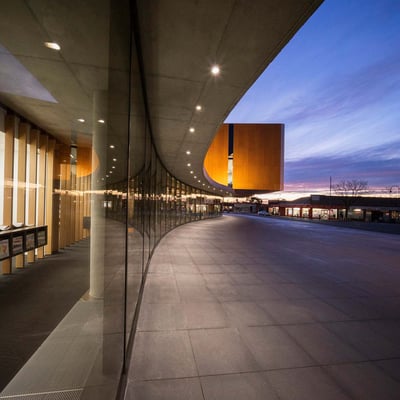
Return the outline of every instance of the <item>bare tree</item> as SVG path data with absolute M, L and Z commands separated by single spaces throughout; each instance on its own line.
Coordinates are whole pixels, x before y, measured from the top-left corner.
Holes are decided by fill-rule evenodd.
M 365 192 L 368 188 L 368 181 L 357 180 L 353 179 L 354 180 L 346 180 L 348 181 L 343 180 L 338 183 L 334 185 L 334 189 L 337 194 L 341 196 L 345 209 L 345 219 L 349 218 L 348 217 L 348 213 L 350 206 L 354 204 L 356 200 L 360 197 L 361 193 Z

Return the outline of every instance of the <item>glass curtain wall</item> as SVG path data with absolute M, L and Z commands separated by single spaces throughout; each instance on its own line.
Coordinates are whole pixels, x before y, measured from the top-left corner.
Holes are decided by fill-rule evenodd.
M 152 139 L 145 107 L 143 83 L 131 17 L 131 2 L 127 0 L 115 2 L 106 0 L 83 2 L 62 0 L 56 3 L 43 1 L 29 2 L 37 21 L 54 23 L 59 15 L 72 17 L 58 20 L 59 31 L 67 35 L 79 32 L 97 45 L 71 64 L 79 72 L 82 67 L 82 75 L 76 74 L 85 89 L 84 104 L 75 103 L 70 112 L 78 108 L 86 111 L 85 130 L 82 120 L 65 140 L 32 125 L 38 140 L 28 142 L 27 151 L 42 156 L 49 152 L 51 142 L 55 148 L 54 159 L 46 158 L 47 165 L 38 176 L 37 188 L 45 190 L 48 209 L 53 211 L 51 220 L 46 220 L 49 230 L 48 242 L 52 244 L 50 254 L 70 249 L 70 266 L 78 263 L 74 257 L 74 245 L 86 241 L 88 257 L 84 259 L 86 274 L 82 279 L 85 283 L 88 275 L 87 289 L 54 329 L 36 352 L 4 389 L 2 396 L 28 396 L 39 393 L 46 393 L 47 398 L 60 398 L 62 392 L 73 398 L 102 400 L 117 398 L 122 391 L 124 371 L 133 341 L 139 301 L 152 253 L 163 236 L 178 225 L 221 215 L 220 199 L 181 182 L 169 173 L 158 156 L 156 146 Z M 4 111 L 1 112 L 0 165 L 15 163 L 7 170 L 12 171 L 18 161 L 18 156 L 11 162 L 12 153 L 5 155 Z M 6 175 L 0 174 L 0 217 L 5 209 L 4 201 L 7 191 L 4 183 Z M 34 262 L 41 258 L 40 249 L 25 255 L 24 263 Z M 93 75 L 85 75 L 83 68 L 89 56 Z M 30 188 L 30 179 L 16 186 Z M 32 218 L 27 211 L 23 223 L 28 224 Z M 61 94 L 58 103 L 67 110 L 70 105 L 63 103 Z M 55 68 L 52 79 L 59 79 Z M 10 259 L 11 267 L 16 260 Z

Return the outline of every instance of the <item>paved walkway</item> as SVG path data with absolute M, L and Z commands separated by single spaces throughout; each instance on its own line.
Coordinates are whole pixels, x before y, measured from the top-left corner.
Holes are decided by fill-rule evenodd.
M 389 400 L 400 399 L 400 262 L 398 236 L 277 219 L 231 216 L 225 216 L 219 219 L 192 223 L 176 229 L 166 236 L 156 250 L 147 279 L 134 347 L 126 396 L 127 400 L 200 400 L 223 399 L 250 400 Z
M 89 284 L 89 239 L 79 242 L 55 255 L 48 256 L 28 265 L 22 269 L 16 270 L 10 275 L 0 275 L 0 392 L 26 363 L 34 353 L 79 299 L 87 291 Z

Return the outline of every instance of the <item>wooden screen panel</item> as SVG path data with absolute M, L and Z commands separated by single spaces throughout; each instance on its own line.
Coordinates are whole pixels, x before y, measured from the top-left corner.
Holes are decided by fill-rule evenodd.
M 238 189 L 276 191 L 282 190 L 283 186 L 283 134 L 284 126 L 281 124 L 234 124 L 234 131 L 233 175 L 233 188 Z
M 28 183 L 28 189 L 26 194 L 27 198 L 28 206 L 26 218 L 26 223 L 30 225 L 36 225 L 36 211 L 37 171 L 37 152 L 39 141 L 40 132 L 36 129 L 31 129 L 29 136 L 29 177 L 27 177 Z M 30 263 L 35 261 L 35 250 L 29 250 L 27 257 L 27 261 Z
M 18 159 L 13 161 L 18 163 L 17 185 L 17 189 L 16 194 L 17 194 L 16 203 L 16 220 L 12 222 L 24 223 L 22 224 L 26 224 L 25 215 L 25 200 L 27 184 L 26 179 L 26 156 L 27 138 L 29 135 L 30 127 L 29 123 L 21 122 L 18 128 Z M 16 268 L 22 268 L 24 265 L 24 255 L 20 254 L 15 257 L 15 264 Z
M 54 139 L 48 139 L 47 155 L 46 166 L 46 176 L 45 181 L 46 181 L 45 204 L 46 209 L 45 216 L 45 223 L 48 227 L 47 238 L 47 244 L 44 249 L 44 254 L 52 254 L 53 252 L 52 244 L 53 226 L 52 222 L 53 220 L 53 189 L 54 175 L 53 177 L 54 167 L 55 141 Z
M 45 224 L 45 212 L 46 196 L 45 198 L 46 190 L 46 157 L 48 142 L 48 138 L 46 135 L 40 134 L 39 139 L 39 163 L 37 173 L 38 190 L 37 203 L 37 225 L 39 226 Z M 44 247 L 39 247 L 37 250 L 37 255 L 39 259 L 44 257 Z
M 12 225 L 13 192 L 13 173 L 14 143 L 15 121 L 15 117 L 12 115 L 6 115 L 4 122 L 5 126 L 4 161 L 4 188 L 3 211 L 3 218 L 2 225 Z M 11 274 L 11 259 L 7 259 L 1 262 L 3 274 Z
M 225 124 L 221 126 L 213 140 L 207 152 L 204 162 L 204 166 L 207 173 L 210 178 L 214 181 L 220 184 L 227 186 L 228 184 L 228 139 L 229 125 Z

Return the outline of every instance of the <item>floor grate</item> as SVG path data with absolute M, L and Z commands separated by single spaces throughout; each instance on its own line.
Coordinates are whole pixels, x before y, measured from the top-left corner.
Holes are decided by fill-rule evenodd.
M 57 391 L 37 393 L 31 393 L 11 395 L 0 396 L 0 400 L 4 399 L 17 400 L 79 400 L 84 389 L 70 389 L 72 390 Z

